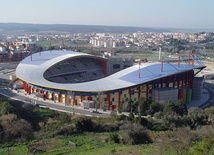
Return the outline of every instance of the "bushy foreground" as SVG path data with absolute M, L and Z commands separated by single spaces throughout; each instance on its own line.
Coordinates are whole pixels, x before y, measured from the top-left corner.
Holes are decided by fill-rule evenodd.
M 9 103 L 5 100 L 1 100 L 0 109 L 0 143 L 4 152 L 5 147 L 12 148 L 17 148 L 17 142 L 19 142 L 21 148 L 25 148 L 25 152 L 37 154 L 75 154 L 90 150 L 93 154 L 97 154 L 92 150 L 105 150 L 105 148 L 109 148 L 106 154 L 120 154 L 119 148 L 123 148 L 123 146 L 137 146 L 139 150 L 145 150 L 144 146 L 150 146 L 154 147 L 152 152 L 156 154 L 210 154 L 214 153 L 214 132 L 212 122 L 213 113 L 214 109 L 211 108 L 203 110 L 198 108 L 192 108 L 187 111 L 181 111 L 185 108 L 183 103 L 177 104 L 170 102 L 160 111 L 153 114 L 153 116 L 145 117 L 140 114 L 136 115 L 130 112 L 129 116 L 121 115 L 108 118 L 98 118 L 84 117 L 53 111 L 49 109 L 43 109 L 32 105 L 20 103 Z M 142 152 L 136 151 L 131 151 L 136 153 L 142 154 Z M 123 150 L 120 151 L 125 154 Z

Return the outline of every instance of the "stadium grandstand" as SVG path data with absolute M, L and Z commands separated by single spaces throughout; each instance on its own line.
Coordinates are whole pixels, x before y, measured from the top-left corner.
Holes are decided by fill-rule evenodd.
M 202 90 L 203 80 L 195 86 L 193 85 L 196 74 L 206 67 L 200 59 L 193 53 L 189 53 L 185 55 L 178 54 L 174 58 L 162 55 L 156 62 L 137 62 L 132 66 L 121 70 L 110 75 L 108 73 L 108 65 L 110 64 L 107 58 L 78 52 L 70 51 L 53 50 L 51 51 L 44 51 L 40 53 L 34 53 L 22 60 L 16 68 L 16 75 L 18 79 L 15 85 L 15 89 L 23 89 L 28 94 L 35 94 L 39 97 L 61 103 L 70 104 L 82 105 L 83 100 L 87 100 L 94 101 L 98 108 L 112 110 L 119 110 L 122 104 L 129 101 L 129 100 L 136 101 L 141 97 L 150 98 L 160 103 L 164 103 L 171 99 L 175 101 L 178 99 L 182 99 L 188 102 L 192 99 L 193 94 L 197 92 L 199 95 Z M 119 67 L 116 61 L 113 66 Z

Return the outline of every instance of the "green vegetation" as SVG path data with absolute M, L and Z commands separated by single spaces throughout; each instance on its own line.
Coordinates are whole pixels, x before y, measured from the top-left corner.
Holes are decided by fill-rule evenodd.
M 32 154 L 45 155 L 51 154 L 56 155 L 60 154 L 65 155 L 69 154 L 74 155 L 104 155 L 115 154 L 119 155 L 130 154 L 146 154 L 144 155 L 158 154 L 183 155 L 214 154 L 214 134 L 213 125 L 211 121 L 214 111 L 212 107 L 204 110 L 197 108 L 191 108 L 187 111 L 185 103 L 179 100 L 176 104 L 171 101 L 164 106 L 141 97 L 137 102 L 129 101 L 127 105 L 121 109 L 129 112 L 129 116 L 121 115 L 108 118 L 95 118 L 78 116 L 54 111 L 47 108 L 45 109 L 32 105 L 10 100 L 0 99 L 0 154 L 14 154 L 19 155 Z M 142 117 L 143 114 L 147 117 Z

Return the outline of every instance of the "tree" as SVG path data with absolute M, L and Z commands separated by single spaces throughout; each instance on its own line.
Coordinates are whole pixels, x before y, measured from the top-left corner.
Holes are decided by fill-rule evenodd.
M 193 129 L 194 129 L 199 126 L 206 125 L 210 123 L 209 118 L 203 111 L 203 110 L 197 107 L 193 107 L 189 109 L 188 112 L 188 117 L 189 117 L 191 121 L 191 124 L 188 125 Z
M 12 113 L 13 108 L 12 107 L 8 102 L 4 101 L 2 103 L 1 101 L 0 108 L 0 115 L 9 114 L 11 111 Z
M 177 114 L 181 116 L 186 115 L 187 115 L 188 112 L 186 104 L 183 100 L 178 100 L 177 104 L 175 106 L 175 110 Z
M 128 106 L 130 107 L 130 113 L 133 113 L 133 102 L 131 98 L 128 102 Z
M 0 123 L 2 127 L 3 131 L 2 137 L 4 138 L 0 139 L 4 142 L 15 141 L 26 141 L 32 138 L 32 128 L 31 124 L 26 121 L 27 120 L 16 118 L 18 117 L 14 114 L 10 114 L 6 115 L 2 115 L 0 118 Z
M 153 115 L 157 112 L 159 112 L 161 108 L 160 106 L 161 105 L 156 102 L 154 100 L 150 105 L 148 110 L 148 114 Z
M 167 132 L 160 135 L 160 139 L 161 143 L 159 143 L 159 145 L 161 153 L 165 154 L 165 151 L 169 149 L 173 149 L 176 153 L 178 155 L 185 155 L 189 154 L 189 147 L 193 144 L 197 137 L 195 135 L 190 129 L 186 128 L 179 128 L 181 129 L 177 129 L 173 132 Z
M 172 115 L 165 115 L 162 120 L 163 121 L 163 125 L 171 129 L 177 128 L 182 126 L 182 122 L 180 117 L 179 116 L 175 114 L 174 115 L 170 114 Z
M 121 111 L 126 112 L 130 112 L 131 111 L 131 107 L 130 102 L 128 102 L 122 101 L 121 104 L 121 109 L 120 107 Z
M 163 112 L 165 115 L 170 114 L 174 114 L 176 109 L 174 102 L 172 100 L 168 100 L 170 101 L 164 106 Z
M 132 110 L 134 113 L 138 113 L 138 101 L 134 102 L 133 101 Z
M 146 113 L 149 107 L 149 101 L 144 98 L 139 98 L 138 102 L 139 110 L 138 110 L 141 116 L 142 115 L 146 115 Z
M 210 116 L 211 117 L 213 117 L 214 115 L 214 106 L 207 108 L 204 109 L 204 113 Z

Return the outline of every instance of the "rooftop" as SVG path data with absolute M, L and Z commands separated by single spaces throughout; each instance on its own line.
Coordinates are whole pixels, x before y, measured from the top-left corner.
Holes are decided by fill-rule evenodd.
M 24 81 L 25 81 L 34 85 L 41 86 L 46 88 L 50 88 L 64 90 L 72 91 L 89 92 L 94 92 L 116 90 L 121 89 L 133 86 L 144 83 L 163 77 L 194 69 L 199 69 L 205 67 L 201 62 L 193 64 L 195 65 L 190 65 L 186 63 L 181 63 L 178 69 L 178 64 L 174 63 L 163 63 L 163 70 L 161 73 L 161 62 L 141 63 L 141 65 L 135 65 L 111 75 L 100 79 L 86 82 L 78 83 L 57 83 L 46 80 L 43 75 L 46 70 L 55 64 L 68 58 L 82 56 L 95 57 L 95 56 L 83 53 L 76 52 L 72 51 L 65 51 L 53 50 L 51 51 L 46 51 L 39 53 L 32 54 L 32 62 L 31 60 L 31 56 L 26 57 L 23 61 L 22 60 L 16 69 L 16 76 Z

